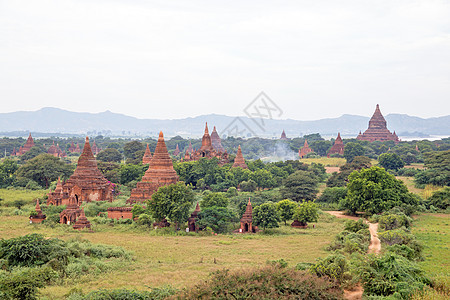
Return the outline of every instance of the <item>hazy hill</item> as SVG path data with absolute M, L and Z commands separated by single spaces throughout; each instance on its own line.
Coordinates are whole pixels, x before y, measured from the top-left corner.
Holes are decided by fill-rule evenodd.
M 0 132 L 29 132 L 80 134 L 98 134 L 118 136 L 156 136 L 161 129 L 167 137 L 177 135 L 197 137 L 203 135 L 204 125 L 207 121 L 211 130 L 215 124 L 220 135 L 230 134 L 229 129 L 235 128 L 245 136 L 256 135 L 266 137 L 279 137 L 283 128 L 289 138 L 317 132 L 324 136 L 335 136 L 338 132 L 347 137 L 356 136 L 358 132 L 367 129 L 369 117 L 350 115 L 343 115 L 337 118 L 330 118 L 312 121 L 302 121 L 289 119 L 285 120 L 264 120 L 264 126 L 258 126 L 253 120 L 246 117 L 235 117 L 213 114 L 181 119 L 168 120 L 146 119 L 140 119 L 107 111 L 100 113 L 78 113 L 55 108 L 44 108 L 37 111 L 26 112 L 22 111 L 10 113 L 0 113 Z M 450 115 L 442 117 L 425 119 L 401 114 L 391 114 L 386 116 L 388 127 L 391 131 L 395 131 L 401 136 L 450 135 Z

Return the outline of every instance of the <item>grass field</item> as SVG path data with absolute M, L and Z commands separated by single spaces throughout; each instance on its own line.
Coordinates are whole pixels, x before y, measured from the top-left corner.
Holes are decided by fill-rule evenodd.
M 419 263 L 428 274 L 433 278 L 450 285 L 450 214 L 421 214 L 415 220 L 412 232 L 417 238 L 425 246 L 424 251 L 425 261 Z
M 161 236 L 155 235 L 153 230 L 148 231 L 129 225 L 121 225 L 114 227 L 106 225 L 95 225 L 93 233 L 75 231 L 68 227 L 61 225 L 51 228 L 42 224 L 36 225 L 29 224 L 26 216 L 5 216 L 0 218 L 0 238 L 9 238 L 34 232 L 43 234 L 48 237 L 57 237 L 63 239 L 67 239 L 78 236 L 96 243 L 120 246 L 134 254 L 135 261 L 119 270 L 114 270 L 102 275 L 94 276 L 85 276 L 74 282 L 67 281 L 62 285 L 46 287 L 40 294 L 51 299 L 62 299 L 72 288 L 81 288 L 85 291 L 102 288 L 133 288 L 142 290 L 151 287 L 170 285 L 179 288 L 190 286 L 202 279 L 206 279 L 210 272 L 223 268 L 236 269 L 260 266 L 271 260 L 285 259 L 292 267 L 301 262 L 313 262 L 317 258 L 327 256 L 325 248 L 335 236 L 343 227 L 341 220 L 333 219 L 326 215 L 316 224 L 316 228 L 302 229 L 294 229 L 284 226 L 276 230 L 279 234 L 275 235 L 251 234 L 242 235 L 236 234 L 212 236 L 195 235 L 191 236 Z
M 322 164 L 327 167 L 339 167 L 345 164 L 346 163 L 346 159 L 344 158 L 333 158 L 322 157 L 318 158 L 308 158 L 300 159 L 300 163 L 301 162 L 308 164 L 314 163 L 318 163 Z

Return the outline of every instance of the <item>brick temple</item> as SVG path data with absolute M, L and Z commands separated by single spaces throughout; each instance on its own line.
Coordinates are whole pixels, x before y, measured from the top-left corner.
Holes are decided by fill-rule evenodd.
M 343 155 L 344 153 L 344 144 L 340 135 L 340 133 L 338 133 L 338 135 L 333 145 L 328 152 L 327 157 L 330 157 L 330 155 L 335 154 Z
M 308 153 L 312 152 L 312 150 L 309 146 L 306 139 L 305 140 L 304 145 L 301 149 L 300 148 L 298 153 L 300 158 L 304 158 Z
M 17 152 L 15 148 L 14 149 L 11 155 L 12 156 L 20 156 L 24 154 L 30 150 L 31 148 L 35 146 L 34 140 L 33 139 L 30 132 L 28 139 L 24 145 L 25 146 L 21 146 Z
M 371 142 L 376 141 L 390 141 L 399 142 L 399 139 L 395 132 L 391 133 L 387 128 L 387 123 L 381 112 L 378 103 L 376 109 L 374 113 L 369 122 L 369 126 L 367 130 L 363 134 L 359 134 L 356 139 L 358 140 L 362 140 Z
M 242 152 L 241 147 L 239 144 L 236 156 L 234 162 L 232 166 L 233 168 L 236 167 L 240 167 L 244 169 L 248 169 L 248 166 L 246 165 Z
M 55 146 L 54 140 L 53 143 L 48 150 L 47 153 L 55 157 L 64 158 L 62 157 L 67 157 L 66 153 L 60 149 L 58 142 Z
M 69 179 L 56 188 L 54 192 L 49 192 L 48 197 L 47 204 L 62 205 L 68 204 L 70 197 L 74 196 L 78 205 L 79 205 L 83 202 L 100 201 L 112 201 L 113 199 L 111 183 L 106 179 L 98 168 L 97 163 L 90 146 L 88 136 L 86 139 L 82 154 L 80 155 L 76 169 Z M 61 187 L 61 192 L 58 191 Z
M 149 145 L 147 144 L 145 152 L 143 158 L 142 162 L 145 166 L 145 164 L 149 164 L 152 158 L 152 156 L 151 152 L 149 148 Z
M 211 137 L 209 133 L 207 122 L 205 126 L 205 131 L 202 140 L 202 144 L 201 148 L 191 153 L 189 151 L 185 152 L 184 161 L 196 161 L 203 157 L 210 159 L 215 157 L 219 159 L 219 164 L 224 165 L 222 164 L 228 163 L 228 154 L 226 150 L 224 152 L 218 151 L 213 147 Z M 190 146 L 191 148 L 191 143 Z
M 211 134 L 211 139 L 212 145 L 214 149 L 215 150 L 219 152 L 224 152 L 225 150 L 221 143 L 221 140 L 219 134 L 217 133 L 216 126 L 214 126 L 213 131 Z
M 283 129 L 280 139 L 281 140 L 288 140 L 287 136 L 286 135 L 285 130 Z
M 167 150 L 162 131 L 160 133 L 155 151 L 149 165 L 148 169 L 143 176 L 142 181 L 137 183 L 137 187 L 132 190 L 130 198 L 126 202 L 132 204 L 139 202 L 144 202 L 152 197 L 151 196 L 159 187 L 175 183 L 180 179 L 173 167 L 173 163 Z

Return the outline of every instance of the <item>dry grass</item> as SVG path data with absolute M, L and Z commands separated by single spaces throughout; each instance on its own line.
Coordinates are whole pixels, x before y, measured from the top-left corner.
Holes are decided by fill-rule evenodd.
M 425 169 L 424 168 L 424 164 L 422 163 L 413 163 L 409 165 L 407 165 L 403 168 L 413 168 L 421 170 Z
M 396 176 L 396 178 L 403 181 L 403 182 L 407 187 L 409 191 L 413 193 L 421 196 L 423 191 L 424 190 L 416 187 L 415 188 L 414 178 L 412 177 L 400 176 Z
M 321 157 L 319 158 L 306 158 L 299 160 L 302 162 L 307 163 L 305 164 L 318 163 L 322 164 L 326 167 L 339 167 L 345 164 L 346 163 L 346 159 L 344 158 L 333 158 Z
M 144 289 L 148 286 L 155 287 L 168 284 L 180 288 L 191 285 L 199 280 L 206 279 L 209 273 L 216 270 L 225 268 L 232 269 L 245 269 L 249 267 L 265 265 L 268 260 L 284 259 L 292 265 L 302 262 L 313 262 L 316 258 L 326 256 L 325 248 L 333 238 L 342 228 L 342 222 L 337 220 L 332 222 L 324 219 L 316 224 L 315 228 L 300 230 L 284 226 L 278 232 L 289 234 L 281 235 L 229 235 L 207 236 L 155 236 L 143 230 L 132 230 L 130 225 L 121 225 L 116 228 L 105 225 L 96 225 L 94 233 L 82 232 L 77 232 L 61 225 L 52 229 L 43 225 L 29 225 L 26 216 L 8 216 L 0 218 L 0 237 L 7 238 L 34 232 L 63 239 L 79 236 L 95 243 L 115 245 L 133 252 L 136 260 L 124 269 L 112 271 L 101 276 L 83 278 L 76 283 L 67 282 L 65 285 L 48 287 L 42 291 L 42 295 L 54 299 L 62 298 L 73 287 L 81 288 L 85 291 L 101 288 L 129 288 Z

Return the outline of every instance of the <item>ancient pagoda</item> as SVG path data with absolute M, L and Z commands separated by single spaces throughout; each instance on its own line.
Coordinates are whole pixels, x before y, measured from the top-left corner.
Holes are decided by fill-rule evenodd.
M 187 151 L 190 155 L 191 154 L 193 153 L 193 148 L 191 142 L 192 141 L 189 141 L 189 145 Z
M 139 202 L 144 202 L 152 197 L 151 196 L 159 187 L 175 183 L 180 179 L 173 167 L 173 163 L 167 150 L 162 131 L 161 130 L 153 156 L 149 164 L 149 167 L 143 176 L 142 181 L 137 183 L 137 187 L 132 190 L 131 195 L 127 202 L 131 204 Z
M 30 150 L 31 148 L 35 146 L 34 140 L 33 139 L 30 132 L 28 139 L 25 144 L 19 148 L 19 151 L 15 154 L 19 156 L 24 154 Z
M 35 210 L 36 214 L 29 217 L 31 223 L 40 223 L 44 220 L 46 219 L 46 215 L 43 214 L 41 209 L 40 206 L 38 198 L 36 201 L 36 205 Z
M 66 209 L 63 210 L 60 214 L 60 223 L 63 224 L 68 224 L 66 225 L 74 224 L 79 216 L 83 213 L 77 202 L 76 196 L 72 195 L 69 198 Z
M 86 139 L 82 154 L 80 155 L 76 169 L 69 179 L 63 184 L 62 183 L 63 197 L 61 203 L 63 205 L 67 204 L 71 196 L 75 196 L 78 206 L 81 202 L 102 201 L 112 201 L 113 199 L 111 183 L 106 179 L 97 167 L 97 163 L 90 146 L 88 136 Z M 52 193 L 49 194 L 48 203 L 53 203 L 58 201 L 51 199 Z
M 328 152 L 327 157 L 330 157 L 330 155 L 335 154 L 343 155 L 344 153 L 344 144 L 341 137 L 339 132 L 338 131 L 338 135 L 334 143 L 334 144 Z
M 101 150 L 96 144 L 94 140 L 91 150 L 94 155 L 97 155 Z
M 236 167 L 240 167 L 244 169 L 248 169 L 248 166 L 246 165 L 242 152 L 241 147 L 239 144 L 236 156 L 234 162 L 232 166 L 233 168 Z
M 177 143 L 176 148 L 173 153 L 174 156 L 178 156 L 180 154 L 180 150 L 178 145 Z
M 80 216 L 77 218 L 73 226 L 73 229 L 80 230 L 84 228 L 86 228 L 91 229 L 91 225 L 89 220 L 86 217 L 84 211 L 84 210 L 82 207 Z
M 225 150 L 221 143 L 221 140 L 219 134 L 217 133 L 216 126 L 214 126 L 213 131 L 211 134 L 211 140 L 213 148 L 218 152 L 224 152 Z
M 202 158 L 206 158 L 210 159 L 215 157 L 219 159 L 219 164 L 222 165 L 228 162 L 228 154 L 226 150 L 224 152 L 218 151 L 213 147 L 211 137 L 209 133 L 207 122 L 205 126 L 205 131 L 202 139 L 202 143 L 201 148 L 189 154 L 189 158 L 185 153 L 184 161 L 196 161 Z M 191 148 L 191 143 L 190 146 Z
M 256 232 L 257 228 L 257 227 L 252 225 L 252 205 L 249 197 L 248 205 L 247 203 L 246 209 L 240 221 L 240 226 L 239 233 L 249 233 Z
M 73 141 L 72 140 L 70 147 L 69 146 L 68 151 L 72 153 L 73 152 L 75 152 L 76 148 Z
M 393 141 L 397 143 L 399 142 L 399 139 L 395 132 L 391 133 L 387 128 L 387 123 L 381 112 L 378 103 L 376 109 L 374 113 L 369 122 L 369 126 L 367 130 L 362 134 L 361 133 L 357 136 L 357 140 L 363 140 L 371 142 L 376 141 Z
M 286 135 L 285 130 L 283 129 L 280 139 L 281 140 L 288 140 L 287 136 Z
M 198 201 L 195 209 L 188 220 L 188 224 L 189 232 L 198 232 L 199 228 L 199 227 L 196 223 L 196 222 L 198 219 L 198 214 L 201 212 L 200 207 Z
M 149 146 L 147 143 L 146 149 L 144 154 L 143 159 L 142 161 L 144 165 L 147 164 L 149 164 L 152 158 L 152 155 L 149 148 Z
M 81 153 L 81 150 L 79 145 L 77 141 L 77 144 L 75 150 L 72 152 L 77 153 Z
M 312 150 L 309 146 L 306 139 L 305 138 L 304 146 L 300 149 L 299 150 L 299 156 L 300 158 L 304 158 L 308 153 L 312 152 Z
M 48 194 L 47 205 L 53 205 L 57 206 L 62 205 L 62 202 L 63 198 L 68 198 L 68 194 L 65 195 L 63 191 L 62 184 L 60 178 L 58 178 L 57 184 L 55 190 L 52 192 L 51 192 Z
M 59 148 L 59 144 L 55 145 L 54 140 L 53 143 L 48 150 L 47 153 L 55 157 L 59 157 L 59 158 L 63 157 L 67 157 L 66 153 L 62 151 L 60 147 Z

